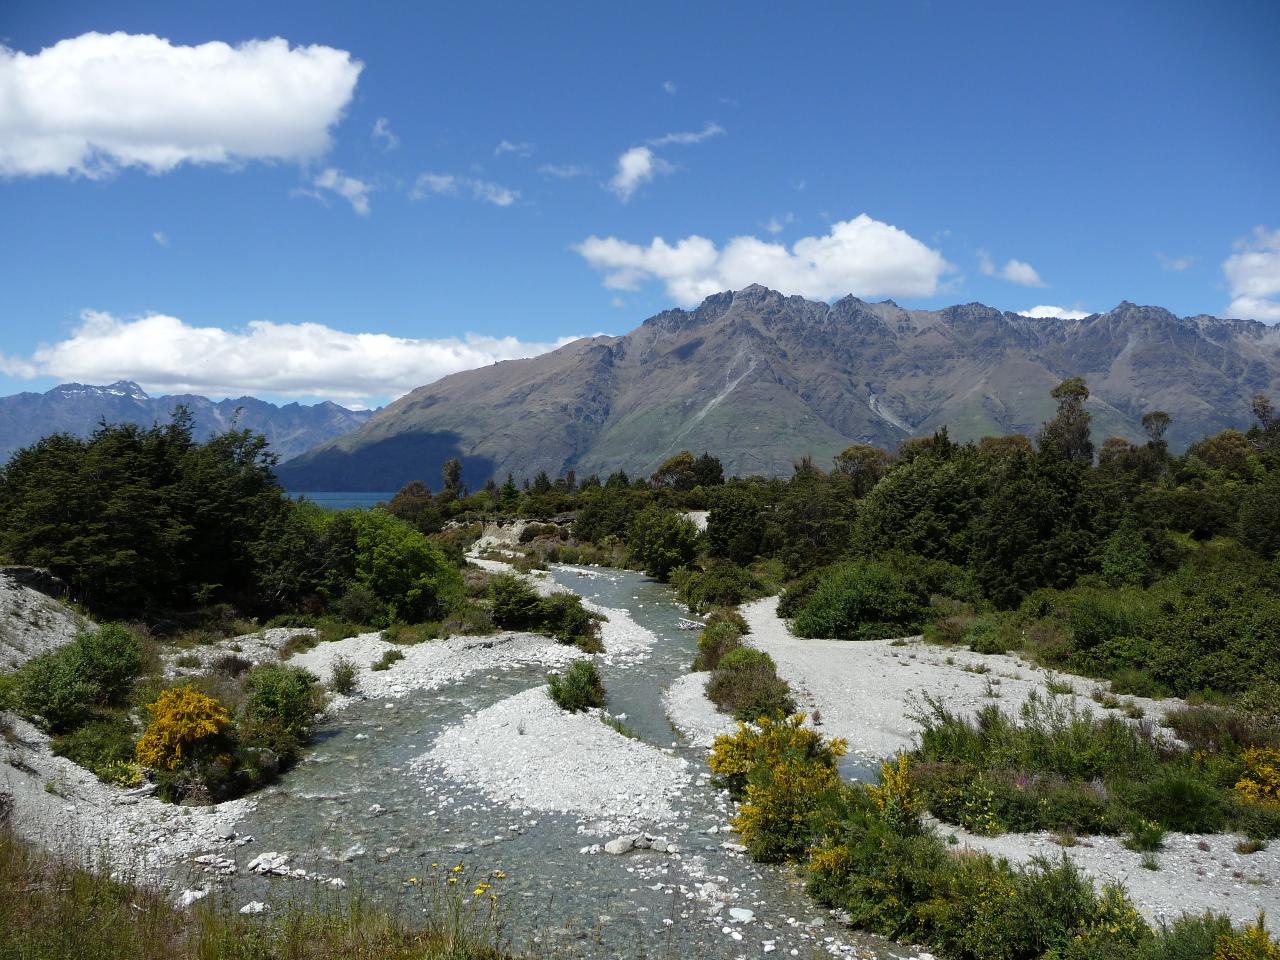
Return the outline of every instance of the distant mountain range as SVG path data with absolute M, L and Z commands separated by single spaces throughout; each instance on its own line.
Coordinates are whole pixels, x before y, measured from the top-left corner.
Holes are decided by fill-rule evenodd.
M 104 417 L 108 422 L 127 422 L 148 426 L 157 422 L 167 422 L 175 407 L 184 403 L 193 413 L 197 436 L 202 439 L 235 425 L 261 433 L 269 439 L 273 451 L 285 460 L 360 426 L 372 416 L 372 411 L 353 411 L 327 401 L 309 407 L 295 403 L 279 406 L 251 397 L 215 401 L 196 395 L 149 396 L 137 383 L 121 381 L 105 386 L 64 383 L 44 393 L 26 392 L 0 398 L 0 461 L 7 459 L 13 452 L 57 431 L 86 437 Z
M 958 440 L 1017 432 L 1031 435 L 1052 413 L 1051 388 L 1067 376 L 1086 377 L 1097 443 L 1111 435 L 1142 439 L 1141 415 L 1158 408 L 1174 417 L 1168 438 L 1176 449 L 1223 428 L 1249 425 L 1251 396 L 1261 391 L 1280 396 L 1280 330 L 1253 321 L 1177 316 L 1161 308 L 1124 304 L 1080 320 L 1034 319 L 974 303 L 929 312 L 847 297 L 834 303 L 813 302 L 755 286 L 712 296 L 694 310 L 666 310 L 624 336 L 584 338 L 547 354 L 458 373 L 412 391 L 359 426 L 280 466 L 282 482 L 295 489 L 388 490 L 416 477 L 436 485 L 446 458 L 462 457 L 465 480 L 474 487 L 491 476 L 607 472 L 620 468 L 644 475 L 681 448 L 718 454 L 730 474 L 788 474 L 796 457 L 811 453 L 821 464 L 854 441 L 892 448 L 903 439 L 947 427 Z

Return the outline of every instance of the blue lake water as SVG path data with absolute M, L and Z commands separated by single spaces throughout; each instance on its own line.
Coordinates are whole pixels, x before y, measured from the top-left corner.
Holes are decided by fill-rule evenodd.
M 395 495 L 395 491 L 287 491 L 288 495 L 296 499 L 306 499 L 328 510 L 359 509 L 367 509 L 389 500 Z

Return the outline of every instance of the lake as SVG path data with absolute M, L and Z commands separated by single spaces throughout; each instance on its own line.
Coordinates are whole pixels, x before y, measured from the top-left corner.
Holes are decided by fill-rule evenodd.
M 306 499 L 327 510 L 360 509 L 367 509 L 379 503 L 388 501 L 395 495 L 395 491 L 370 492 L 366 491 L 287 491 L 288 495 L 296 499 Z

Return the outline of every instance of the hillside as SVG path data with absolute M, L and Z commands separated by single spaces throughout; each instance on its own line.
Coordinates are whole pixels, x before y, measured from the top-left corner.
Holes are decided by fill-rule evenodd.
M 466 481 L 475 486 L 492 476 L 608 472 L 621 468 L 644 474 L 679 449 L 714 451 L 732 474 L 784 474 L 806 452 L 823 463 L 853 441 L 893 448 L 900 440 L 946 427 L 960 440 L 1010 432 L 1033 433 L 1051 413 L 1050 388 L 1068 376 L 1086 377 L 1097 441 L 1111 435 L 1140 438 L 1142 413 L 1159 408 L 1173 416 L 1170 444 L 1177 449 L 1208 433 L 1249 424 L 1251 395 L 1280 392 L 1280 331 L 1252 321 L 1177 316 L 1161 308 L 1122 303 L 1111 311 L 1074 321 L 1034 319 L 973 303 L 928 312 L 847 297 L 829 305 L 754 286 L 709 297 L 696 310 L 666 310 L 624 336 L 581 339 L 548 354 L 455 374 L 410 392 L 353 430 L 281 466 L 284 484 L 297 489 L 391 489 L 414 477 L 436 482 L 445 458 L 461 456 Z
M 63 383 L 44 393 L 25 392 L 0 398 L 0 458 L 6 459 L 15 451 L 51 433 L 66 432 L 85 437 L 104 419 L 113 423 L 134 423 L 145 426 L 168 420 L 175 407 L 184 403 L 194 414 L 197 440 L 236 426 L 264 434 L 271 443 L 271 449 L 285 460 L 361 425 L 372 416 L 371 411 L 353 411 L 329 402 L 309 406 L 293 403 L 279 406 L 251 397 L 214 401 L 199 395 L 170 395 L 153 398 L 134 382 L 122 381 L 105 386 Z

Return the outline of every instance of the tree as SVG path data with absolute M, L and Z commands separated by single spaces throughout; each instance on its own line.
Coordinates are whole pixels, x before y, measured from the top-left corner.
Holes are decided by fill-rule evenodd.
M 856 444 L 848 447 L 834 458 L 834 470 L 851 480 L 853 495 L 861 500 L 887 473 L 890 466 L 890 459 L 887 452 L 879 448 L 864 444 Z
M 1063 381 L 1050 392 L 1057 405 L 1056 417 L 1044 424 L 1038 438 L 1040 452 L 1065 459 L 1091 462 L 1093 457 L 1093 445 L 1091 439 L 1091 414 L 1083 408 L 1090 394 L 1083 378 L 1075 377 Z
M 650 481 L 655 489 L 667 489 L 681 492 L 691 490 L 698 485 L 698 474 L 697 463 L 691 453 L 685 450 L 665 460 L 652 475 Z
M 641 511 L 632 522 L 628 540 L 628 549 L 634 561 L 639 563 L 646 573 L 662 581 L 666 581 L 674 569 L 690 564 L 696 556 L 698 531 L 695 525 L 679 512 L 651 506 Z
M 458 499 L 463 495 L 462 480 L 462 465 L 460 459 L 456 457 L 452 457 L 444 462 L 442 469 L 442 476 L 443 486 L 441 492 L 441 498 L 447 502 Z
M 704 487 L 718 486 L 724 484 L 724 473 L 721 461 L 705 451 L 696 459 L 694 467 L 696 485 Z
M 460 574 L 442 551 L 425 536 L 404 522 L 381 510 L 349 511 L 347 517 L 355 534 L 354 581 L 367 589 L 385 605 L 387 621 L 421 622 L 441 616 L 448 604 L 461 590 Z

